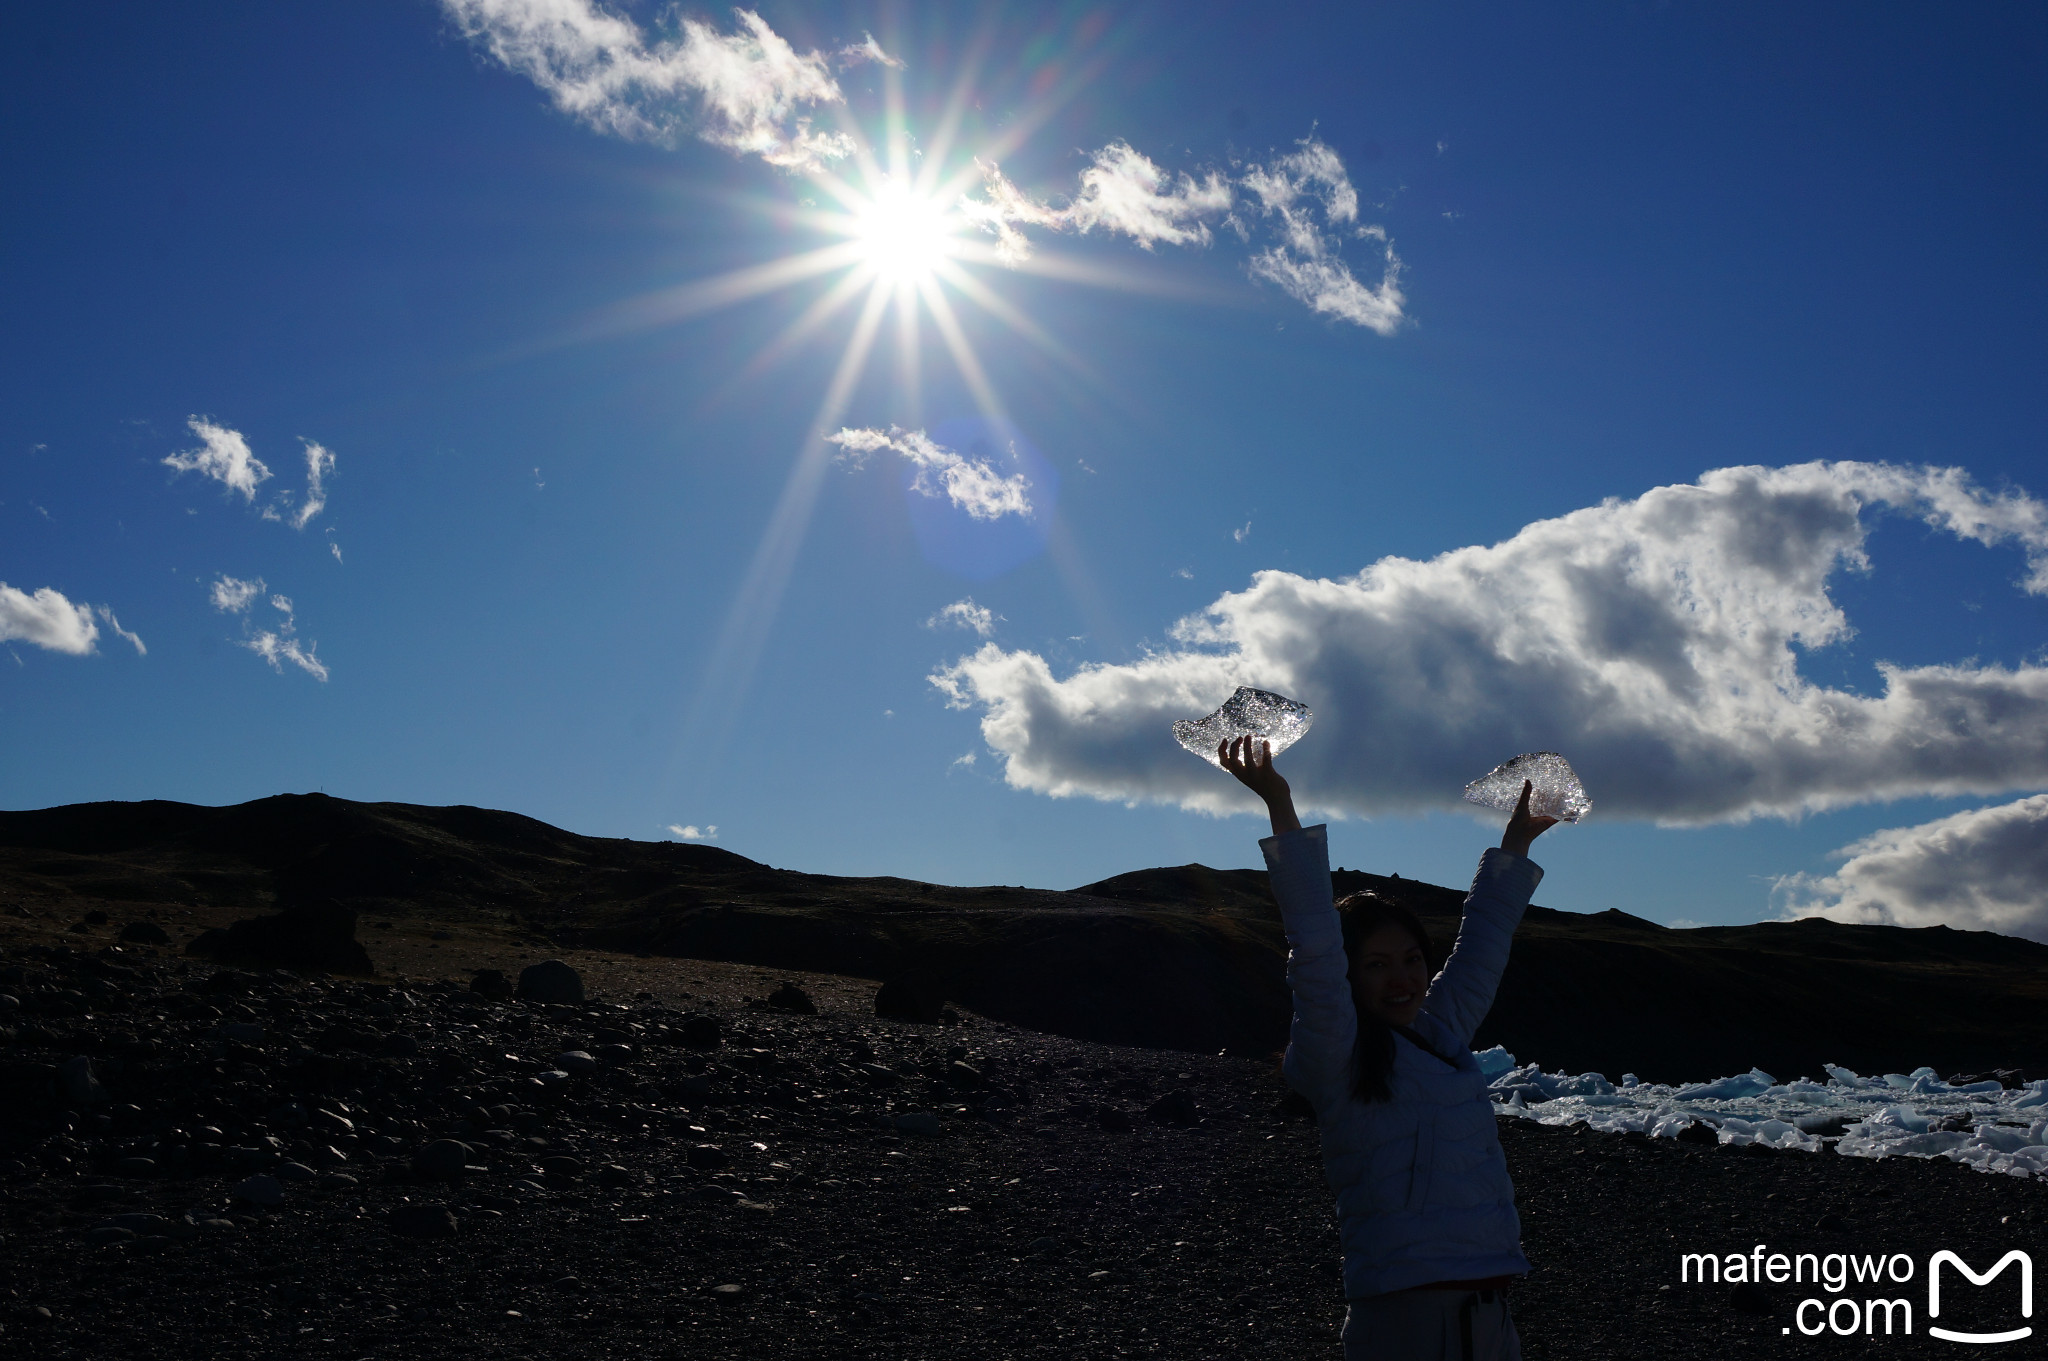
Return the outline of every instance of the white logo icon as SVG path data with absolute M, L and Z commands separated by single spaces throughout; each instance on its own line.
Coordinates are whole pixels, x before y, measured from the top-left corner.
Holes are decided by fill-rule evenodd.
M 2009 1265 L 2019 1263 L 2021 1316 L 2032 1317 L 2033 1283 L 2031 1258 L 2024 1252 L 2016 1249 L 2009 1252 L 1987 1271 L 1980 1275 L 1951 1250 L 1941 1250 L 1930 1259 L 1928 1272 L 1929 1286 L 1928 1313 L 1930 1320 L 1940 1315 L 1940 1269 L 1944 1262 L 1952 1265 L 1974 1284 L 1981 1286 L 1989 1283 Z M 1931 1336 L 1951 1341 L 1986 1344 L 2022 1340 L 2032 1335 L 2030 1325 L 2000 1333 L 1974 1333 L 1953 1331 L 1930 1324 L 1928 1331 Z

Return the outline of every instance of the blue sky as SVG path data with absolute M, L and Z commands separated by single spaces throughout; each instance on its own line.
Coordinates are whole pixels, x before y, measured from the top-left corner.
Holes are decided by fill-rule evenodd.
M 1250 683 L 1315 705 L 1320 725 L 1284 762 L 1347 865 L 1461 883 L 1488 831 L 1458 809 L 1459 786 L 1519 750 L 1556 747 L 1580 764 L 1594 816 L 1544 840 L 1545 903 L 1687 922 L 1749 921 L 1795 907 L 1855 918 L 2047 933 L 2048 719 L 2043 235 L 2048 17 L 2020 7 L 1559 5 L 921 7 L 764 5 L 753 15 L 623 4 L 543 32 L 522 0 L 340 4 L 46 9 L 18 22 L 5 62 L 0 453 L 0 806 L 155 797 L 224 804 L 284 791 L 512 808 L 585 833 L 660 839 L 682 827 L 775 866 L 1064 888 L 1146 864 L 1256 864 L 1259 823 L 1164 730 Z M 832 248 L 836 267 L 757 291 L 740 284 Z M 875 269 L 885 270 L 871 348 L 852 366 Z M 849 304 L 798 328 L 838 286 Z

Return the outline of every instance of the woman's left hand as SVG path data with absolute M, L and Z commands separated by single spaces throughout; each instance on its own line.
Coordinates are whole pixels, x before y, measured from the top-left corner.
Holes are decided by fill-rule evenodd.
M 1561 819 L 1545 815 L 1532 814 L 1528 808 L 1533 786 L 1531 782 L 1526 780 L 1518 804 L 1508 823 L 1499 848 L 1514 855 L 1526 858 L 1535 838 L 1558 823 Z

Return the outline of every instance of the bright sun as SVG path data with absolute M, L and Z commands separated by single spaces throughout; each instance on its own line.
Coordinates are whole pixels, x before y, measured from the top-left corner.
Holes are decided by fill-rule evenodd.
M 918 283 L 930 276 L 957 248 L 956 238 L 963 224 L 956 213 L 948 211 L 941 197 L 922 195 L 896 179 L 884 180 L 872 197 L 853 214 L 853 234 L 864 261 L 877 276 L 897 282 Z

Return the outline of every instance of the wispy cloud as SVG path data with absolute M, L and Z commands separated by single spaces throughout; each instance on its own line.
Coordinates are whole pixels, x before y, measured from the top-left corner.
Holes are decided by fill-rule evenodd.
M 283 628 L 275 631 L 259 630 L 240 644 L 261 657 L 280 673 L 283 663 L 290 663 L 323 683 L 329 679 L 329 670 L 312 651 L 318 645 L 304 646 L 294 635 L 289 619 Z
M 197 448 L 172 453 L 161 461 L 179 471 L 199 472 L 242 494 L 253 505 L 258 486 L 272 476 L 270 469 L 254 454 L 244 434 L 205 417 L 189 417 L 188 426 L 202 441 Z M 327 505 L 326 483 L 336 467 L 335 453 L 315 441 L 303 440 L 307 470 L 307 489 L 296 510 L 292 509 L 293 493 L 285 490 L 259 511 L 262 519 L 285 522 L 302 531 Z
M 52 651 L 78 656 L 93 654 L 99 632 L 90 606 L 75 604 L 58 591 L 47 587 L 28 593 L 0 582 L 0 642 L 21 641 Z
M 854 143 L 842 132 L 815 129 L 807 109 L 844 102 L 827 57 L 817 52 L 799 53 L 755 12 L 736 10 L 737 30 L 726 34 L 697 19 L 682 18 L 679 37 L 668 41 L 651 36 L 628 18 L 605 11 L 589 0 L 443 0 L 443 9 L 464 34 L 503 66 L 528 78 L 564 112 L 605 133 L 668 144 L 684 133 L 789 170 L 817 170 L 854 152 Z M 895 62 L 870 37 L 837 53 L 841 60 Z
M 673 835 L 687 841 L 713 841 L 717 839 L 718 829 L 716 825 L 705 826 L 670 824 L 666 829 Z
M 142 639 L 135 633 L 123 628 L 112 610 L 105 606 L 97 606 L 96 612 L 101 620 L 118 636 L 133 646 L 138 655 L 147 655 L 147 649 Z
M 221 574 L 209 587 L 209 599 L 214 608 L 225 613 L 241 613 L 266 589 L 261 579 L 244 580 Z
M 163 459 L 163 463 L 179 471 L 197 472 L 220 482 L 231 490 L 241 492 L 247 501 L 253 502 L 258 485 L 271 476 L 269 469 L 253 454 L 246 440 L 240 432 L 195 415 L 188 419 L 188 427 L 202 442 L 197 448 L 172 453 Z
M 986 459 L 973 459 L 932 441 L 925 432 L 892 426 L 886 431 L 869 428 L 845 428 L 825 438 L 842 449 L 840 459 L 857 468 L 875 451 L 887 449 L 899 454 L 916 468 L 912 488 L 929 498 L 942 495 L 976 519 L 992 520 L 1007 515 L 1030 516 L 1029 481 L 1021 472 L 1004 478 Z
M 307 490 L 298 510 L 291 518 L 292 527 L 301 530 L 326 507 L 325 481 L 334 471 L 336 460 L 332 451 L 312 440 L 303 440 L 307 467 Z
M 1249 268 L 1254 277 L 1267 280 L 1312 309 L 1390 336 L 1401 324 L 1405 299 L 1399 287 L 1401 265 L 1382 227 L 1358 225 L 1358 197 L 1337 154 L 1326 145 L 1312 138 L 1301 141 L 1296 151 L 1246 171 L 1242 183 L 1259 205 L 1261 216 L 1276 226 L 1278 239 L 1252 257 Z M 1340 255 L 1340 238 L 1346 234 L 1365 241 L 1383 257 L 1379 284 L 1369 285 L 1358 279 Z
M 257 627 L 247 613 L 267 588 L 262 579 L 245 580 L 222 574 L 209 587 L 209 602 L 219 611 L 244 617 L 244 635 L 236 644 L 255 653 L 280 673 L 287 662 L 324 683 L 329 679 L 329 669 L 316 655 L 317 643 L 303 643 L 297 635 L 295 608 L 290 598 L 280 593 L 269 594 L 269 605 L 283 617 L 271 628 Z
M 1098 228 L 1129 237 L 1148 251 L 1160 244 L 1207 247 L 1215 239 L 1210 223 L 1227 226 L 1242 241 L 1257 248 L 1246 266 L 1253 277 L 1272 283 L 1313 310 L 1389 335 L 1404 321 L 1405 300 L 1399 285 L 1401 264 L 1383 227 L 1359 223 L 1359 198 L 1336 151 L 1312 136 L 1267 163 L 1240 163 L 1225 171 L 1171 174 L 1124 141 L 1113 142 L 1093 152 L 1071 200 L 1062 207 L 1036 199 L 1013 184 L 994 163 L 982 162 L 983 197 L 962 199 L 963 217 L 995 236 L 998 259 L 1013 266 L 1028 260 L 1032 248 L 1024 227 L 1083 234 Z M 1364 242 L 1380 273 L 1377 284 L 1360 280 L 1342 255 L 1345 240 Z
M 947 605 L 925 621 L 925 628 L 952 626 L 966 629 L 985 639 L 993 635 L 995 623 L 1003 618 L 989 609 L 976 604 L 970 597 Z
M 1461 784 L 1516 751 L 1559 749 L 1572 758 L 1607 815 L 1689 824 L 1781 815 L 1908 796 L 1990 794 L 2048 786 L 2048 665 L 1878 665 L 1875 696 L 1817 684 L 1800 675 L 1800 655 L 1852 636 L 1851 623 L 1827 592 L 1832 574 L 1865 565 L 1866 521 L 1884 507 L 1981 544 L 2018 544 L 2028 557 L 2024 589 L 2048 596 L 2048 505 L 2020 493 L 1990 494 L 1959 469 L 1816 462 L 1787 468 L 1738 467 L 1531 524 L 1501 544 L 1456 549 L 1428 562 L 1389 557 L 1338 581 L 1270 569 L 1173 628 L 1174 647 L 1126 664 L 1084 667 L 1061 680 L 1040 654 L 988 644 L 932 677 L 954 705 L 981 711 L 981 732 L 1014 786 L 1055 795 L 1161 801 L 1220 812 L 1241 807 L 1232 787 L 1165 739 L 1169 722 L 1207 712 L 1241 683 L 1276 690 L 1307 702 L 1319 714 L 1315 736 L 1289 752 L 1290 776 L 1305 804 L 1357 816 L 1457 805 Z
M 1966 811 L 1920 825 L 1878 831 L 1834 853 L 1845 860 L 1838 872 L 1825 876 L 1791 875 L 1776 882 L 1787 917 L 1819 916 L 1846 922 L 1884 923 L 1910 927 L 1944 925 L 1960 929 L 1989 930 L 2048 942 L 2048 900 L 2041 888 L 2048 880 L 2048 794 L 2038 794 L 2011 803 Z

